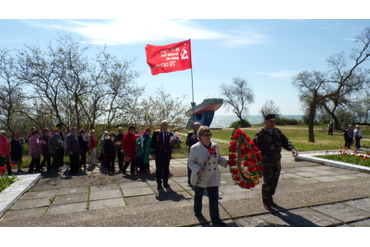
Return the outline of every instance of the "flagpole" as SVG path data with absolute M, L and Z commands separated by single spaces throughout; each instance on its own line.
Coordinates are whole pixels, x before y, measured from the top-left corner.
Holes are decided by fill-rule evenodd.
M 195 108 L 194 93 L 193 77 L 192 60 L 192 55 L 191 58 L 191 75 L 192 91 L 192 100 L 191 104 L 193 111 L 193 129 L 195 133 L 195 125 L 194 127 L 195 119 Z M 191 46 L 190 38 L 189 41 L 189 42 Z

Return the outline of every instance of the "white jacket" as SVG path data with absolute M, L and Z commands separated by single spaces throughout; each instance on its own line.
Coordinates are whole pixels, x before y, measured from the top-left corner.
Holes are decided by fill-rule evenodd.
M 219 155 L 219 148 L 217 144 L 212 142 L 211 144 L 211 148 L 216 147 L 217 156 L 211 155 L 206 147 L 199 141 L 199 142 L 193 145 L 190 149 L 190 153 L 189 153 L 187 165 L 192 170 L 190 181 L 193 186 L 198 186 L 204 188 L 211 187 L 215 187 L 220 185 L 221 177 L 221 173 L 218 167 L 218 164 L 224 167 L 228 166 L 227 165 L 227 160 Z M 197 184 L 198 180 L 197 172 L 204 166 L 206 161 L 207 161 L 206 167 L 204 169 L 205 171 L 201 177 L 199 184 Z

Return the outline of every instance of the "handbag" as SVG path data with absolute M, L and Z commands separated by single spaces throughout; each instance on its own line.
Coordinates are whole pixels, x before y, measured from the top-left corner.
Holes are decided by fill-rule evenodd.
M 135 151 L 136 153 L 140 153 L 141 149 L 145 146 L 147 138 L 146 138 L 143 143 L 143 138 L 144 140 L 143 136 L 138 137 L 141 138 L 141 144 L 140 145 L 136 145 L 135 147 Z

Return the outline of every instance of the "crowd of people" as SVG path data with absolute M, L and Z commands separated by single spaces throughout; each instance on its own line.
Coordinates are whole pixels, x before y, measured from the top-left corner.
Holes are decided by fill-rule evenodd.
M 69 155 L 71 175 L 87 171 L 87 165 L 93 167 L 99 159 L 102 166 L 107 168 L 109 174 L 115 174 L 115 164 L 116 156 L 118 159 L 118 168 L 126 175 L 126 169 L 130 166 L 130 174 L 150 172 L 149 163 L 149 157 L 151 153 L 151 130 L 149 126 L 138 134 L 134 126 L 130 126 L 125 134 L 122 127 L 118 128 L 117 136 L 114 131 L 109 132 L 105 131 L 100 142 L 100 151 L 97 150 L 98 146 L 95 130 L 91 130 L 87 133 L 82 129 L 72 128 L 66 138 L 63 134 L 63 123 L 58 123 L 52 132 L 47 127 L 40 131 L 34 127 L 29 134 L 26 140 L 20 139 L 17 133 L 12 134 L 10 142 L 8 139 L 8 133 L 5 131 L 0 131 L 0 167 L 7 166 L 7 174 L 12 174 L 12 167 L 17 166 L 19 172 L 23 172 L 21 165 L 24 147 L 24 141 L 28 142 L 29 152 L 31 159 L 29 166 L 28 173 L 39 173 L 46 170 L 46 172 L 58 172 L 60 167 L 64 165 L 64 156 L 66 152 Z M 87 158 L 88 153 L 91 155 Z

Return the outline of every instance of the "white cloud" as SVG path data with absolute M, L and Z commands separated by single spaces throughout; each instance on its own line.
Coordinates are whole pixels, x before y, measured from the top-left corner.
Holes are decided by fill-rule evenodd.
M 231 30 L 230 32 L 231 34 L 225 41 L 224 43 L 229 47 L 237 47 L 246 45 L 263 44 L 268 43 L 268 38 L 265 36 L 258 33 L 246 31 Z
M 206 28 L 200 25 L 194 20 L 184 20 L 132 19 L 122 19 L 118 20 L 98 20 L 78 21 L 66 20 L 36 21 L 27 21 L 27 23 L 37 28 L 65 30 L 63 31 L 73 32 L 83 36 L 93 43 L 98 44 L 116 45 L 142 43 L 161 42 L 169 40 L 184 40 L 188 39 L 209 40 L 222 40 L 224 45 L 228 47 L 232 47 L 255 44 L 262 44 L 267 42 L 267 38 L 263 35 L 253 32 L 233 30 L 222 32 Z
M 279 71 L 274 73 L 268 72 L 253 72 L 256 74 L 260 74 L 265 75 L 270 77 L 287 78 L 295 76 L 297 73 L 298 72 L 288 71 Z

